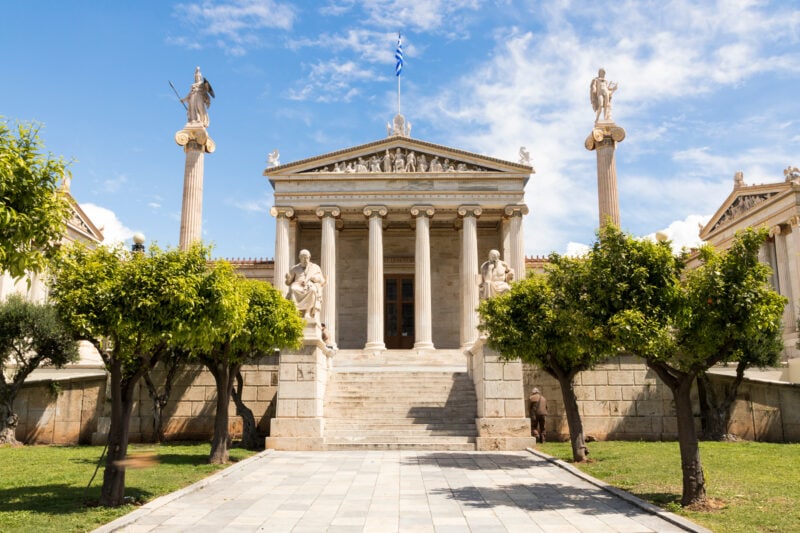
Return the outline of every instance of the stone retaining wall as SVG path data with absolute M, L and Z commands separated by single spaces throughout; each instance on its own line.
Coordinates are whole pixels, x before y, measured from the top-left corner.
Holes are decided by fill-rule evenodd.
M 672 392 L 639 358 L 632 356 L 620 356 L 576 376 L 575 388 L 585 433 L 601 440 L 672 440 L 678 437 Z M 525 364 L 524 369 L 524 387 L 526 399 L 535 385 L 548 400 L 548 413 L 546 428 L 548 439 L 567 440 L 569 435 L 561 391 L 557 381 L 535 366 Z M 696 393 L 693 393 L 693 402 L 697 405 Z M 699 415 L 696 422 L 699 429 Z
M 742 438 L 749 440 L 773 442 L 800 442 L 800 384 L 771 381 L 762 381 L 745 378 L 739 387 L 732 411 L 731 421 L 728 432 Z M 721 396 L 723 388 L 729 385 L 735 378 L 726 375 L 710 374 L 712 384 Z
M 106 380 L 104 371 L 84 376 L 72 376 L 65 374 L 63 378 L 43 379 L 30 379 L 25 382 L 13 404 L 14 410 L 19 418 L 16 434 L 17 439 L 26 444 L 53 444 L 72 445 L 89 443 L 97 427 L 100 403 L 104 393 Z
M 204 440 L 212 437 L 215 412 L 216 388 L 214 378 L 208 370 L 199 365 L 187 365 L 180 369 L 176 375 L 170 399 L 163 413 L 165 439 L 170 440 Z M 243 401 L 253 412 L 260 433 L 264 435 L 269 433 L 270 420 L 274 415 L 274 404 L 278 382 L 278 356 L 270 356 L 259 360 L 257 364 L 245 365 L 242 370 L 244 382 Z M 145 442 L 153 440 L 153 403 L 149 396 L 144 380 L 141 380 L 134 394 L 135 401 L 131 417 L 130 442 Z M 91 438 L 94 443 L 104 443 L 110 424 L 110 397 L 105 397 L 104 415 L 100 420 L 97 431 Z M 234 439 L 241 436 L 242 428 L 241 418 L 236 415 L 235 405 L 232 400 L 229 407 L 230 422 L 229 428 Z M 163 368 L 158 366 L 154 375 L 154 382 L 158 388 L 163 384 Z

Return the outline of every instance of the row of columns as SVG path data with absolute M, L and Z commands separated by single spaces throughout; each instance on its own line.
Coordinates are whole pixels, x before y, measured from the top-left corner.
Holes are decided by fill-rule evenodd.
M 477 220 L 483 212 L 479 205 L 461 205 L 457 211 L 461 221 L 461 344 L 463 349 L 471 346 L 478 338 L 479 269 Z M 434 350 L 432 338 L 431 262 L 430 249 L 430 221 L 436 212 L 433 205 L 416 205 L 411 207 L 410 212 L 415 221 L 415 349 Z M 367 217 L 369 230 L 368 255 L 367 339 L 364 349 L 372 352 L 385 350 L 384 333 L 383 219 L 388 213 L 388 207 L 381 205 L 370 205 L 363 208 L 363 215 Z M 333 343 L 337 341 L 336 312 L 336 220 L 341 214 L 340 208 L 333 206 L 321 206 L 315 211 L 322 223 L 320 267 L 327 281 L 323 296 L 322 320 Z M 529 211 L 525 205 L 512 205 L 505 208 L 505 214 L 509 221 L 503 225 L 503 251 L 508 263 L 521 279 L 525 273 L 524 243 L 521 217 Z M 290 242 L 290 219 L 295 215 L 292 207 L 274 206 L 270 213 L 276 217 L 276 234 L 274 280 L 276 286 L 281 287 L 291 263 Z

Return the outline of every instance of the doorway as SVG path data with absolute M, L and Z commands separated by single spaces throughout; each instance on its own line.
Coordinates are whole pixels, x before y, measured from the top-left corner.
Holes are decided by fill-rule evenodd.
M 385 320 L 384 324 L 385 342 L 387 349 L 413 349 L 415 339 L 414 330 L 414 274 L 391 274 L 385 276 L 384 289 L 385 309 L 384 316 Z

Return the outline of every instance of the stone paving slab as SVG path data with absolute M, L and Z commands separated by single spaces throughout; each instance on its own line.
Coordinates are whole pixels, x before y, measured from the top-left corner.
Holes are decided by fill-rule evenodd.
M 398 531 L 444 533 L 449 532 L 643 532 L 708 531 L 703 528 L 609 486 L 543 454 L 524 452 L 455 452 L 381 451 L 297 452 L 268 450 L 184 489 L 155 500 L 96 531 L 155 532 L 254 531 L 283 532 L 387 532 Z

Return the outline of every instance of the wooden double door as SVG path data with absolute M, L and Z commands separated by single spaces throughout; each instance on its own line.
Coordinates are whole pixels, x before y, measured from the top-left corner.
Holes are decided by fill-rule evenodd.
M 412 349 L 415 341 L 414 292 L 414 274 L 386 274 L 384 281 L 384 300 L 385 304 L 384 315 L 384 343 L 388 349 Z

